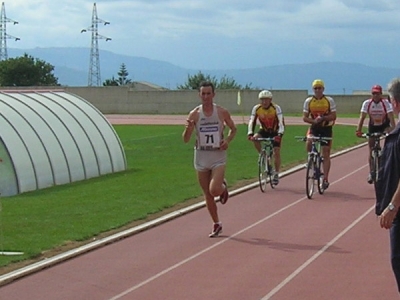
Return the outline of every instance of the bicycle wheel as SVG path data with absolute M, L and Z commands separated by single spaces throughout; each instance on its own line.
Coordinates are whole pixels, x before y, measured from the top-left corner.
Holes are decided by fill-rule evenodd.
M 262 151 L 259 156 L 258 164 L 259 172 L 259 186 L 261 191 L 264 192 L 265 192 L 267 184 L 267 168 L 266 153 L 263 151 Z
M 323 186 L 323 182 L 324 176 L 321 170 L 322 160 L 321 156 L 318 156 L 316 160 L 317 160 L 317 162 L 315 168 L 315 174 L 317 181 L 318 190 L 319 194 L 323 194 L 325 190 Z
M 313 156 L 309 156 L 307 164 L 306 175 L 306 194 L 309 200 L 310 199 L 311 199 L 314 193 L 315 177 L 315 165 L 314 158 Z
M 273 178 L 275 171 L 274 167 L 274 162 L 272 153 L 268 156 L 267 157 L 267 177 L 269 180 L 269 181 L 271 188 L 275 188 L 275 184 L 273 182 Z

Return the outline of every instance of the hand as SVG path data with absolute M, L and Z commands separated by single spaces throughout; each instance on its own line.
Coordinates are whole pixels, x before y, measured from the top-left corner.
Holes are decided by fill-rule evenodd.
M 386 229 L 390 229 L 392 226 L 393 221 L 396 216 L 397 212 L 398 211 L 390 211 L 387 209 L 385 209 L 381 215 L 380 214 L 379 219 L 380 227 Z
M 252 135 L 248 135 L 247 138 L 249 141 L 253 141 L 254 140 L 254 136 Z
M 281 137 L 282 139 L 281 135 L 278 135 L 274 137 L 274 142 L 279 143 L 281 142 Z
M 356 133 L 357 138 L 358 137 L 362 137 L 363 132 L 362 134 L 362 132 L 357 130 Z
M 186 128 L 189 129 L 195 128 L 194 127 L 194 120 L 187 119 L 186 122 Z
M 220 144 L 220 150 L 227 150 L 229 145 L 228 141 L 226 140 L 222 140 Z
M 319 116 L 314 119 L 314 123 L 317 124 L 321 123 L 324 119 L 323 116 Z

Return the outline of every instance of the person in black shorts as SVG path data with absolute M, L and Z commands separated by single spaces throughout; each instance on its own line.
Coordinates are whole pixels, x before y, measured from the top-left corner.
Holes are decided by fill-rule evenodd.
M 328 137 L 332 138 L 333 134 L 332 128 L 335 123 L 336 117 L 336 105 L 333 98 L 324 94 L 324 82 L 320 79 L 315 79 L 312 83 L 312 87 L 315 95 L 306 98 L 303 105 L 303 121 L 311 125 L 307 133 L 307 136 L 315 136 Z M 324 178 L 321 184 L 324 190 L 329 187 L 329 180 L 328 180 L 331 164 L 330 155 L 332 140 L 321 142 L 322 149 Z M 311 150 L 311 141 L 307 139 L 306 148 L 308 152 Z
M 274 138 L 273 145 L 274 164 L 275 172 L 272 181 L 274 185 L 278 185 L 279 181 L 279 173 L 281 162 L 280 150 L 281 146 L 281 140 L 284 133 L 284 118 L 280 106 L 273 102 L 272 103 L 273 94 L 268 90 L 262 90 L 259 94 L 260 103 L 256 105 L 252 108 L 251 114 L 248 126 L 248 131 L 247 136 L 249 140 L 253 141 L 256 149 L 259 154 L 261 151 L 261 143 L 253 139 L 258 137 L 269 138 Z M 259 131 L 255 133 L 255 129 L 258 119 L 260 126 Z
M 363 102 L 361 107 L 359 120 L 356 131 L 356 137 L 362 137 L 362 130 L 364 121 L 368 114 L 369 117 L 368 128 L 368 133 L 373 133 L 380 132 L 378 133 L 389 132 L 393 127 L 394 129 L 395 124 L 392 105 L 389 100 L 382 97 L 382 87 L 379 85 L 374 85 L 371 89 L 371 97 Z M 369 174 L 367 180 L 369 184 L 373 184 L 373 177 L 371 173 L 372 161 L 371 157 L 372 151 L 374 144 L 374 138 L 369 138 L 368 143 L 369 143 L 368 154 L 367 160 L 369 164 Z

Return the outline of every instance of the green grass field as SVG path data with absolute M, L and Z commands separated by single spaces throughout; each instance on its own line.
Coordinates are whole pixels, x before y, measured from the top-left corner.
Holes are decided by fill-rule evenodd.
M 181 137 L 183 126 L 116 125 L 115 128 L 124 146 L 128 164 L 127 171 L 67 185 L 55 187 L 1 199 L 0 228 L 0 251 L 22 251 L 25 255 L 17 256 L 0 256 L 0 266 L 4 267 L 18 261 L 39 258 L 50 250 L 59 248 L 77 242 L 85 242 L 100 234 L 135 224 L 176 205 L 183 205 L 202 195 L 198 185 L 193 167 L 193 140 L 188 144 L 183 143 Z M 257 181 L 257 154 L 252 143 L 246 139 L 247 125 L 238 125 L 238 132 L 229 149 L 226 175 L 230 188 L 252 179 Z M 306 131 L 307 126 L 287 126 L 282 143 L 282 170 L 306 161 L 305 144 L 297 141 L 294 137 L 304 135 Z M 354 126 L 345 126 L 335 125 L 334 130 L 334 152 L 364 141 L 354 136 Z

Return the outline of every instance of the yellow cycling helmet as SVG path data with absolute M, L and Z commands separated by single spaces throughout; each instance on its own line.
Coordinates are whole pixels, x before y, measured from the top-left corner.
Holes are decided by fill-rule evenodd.
M 312 83 L 312 87 L 314 88 L 315 87 L 324 87 L 324 83 L 323 80 L 319 79 L 315 79 Z

